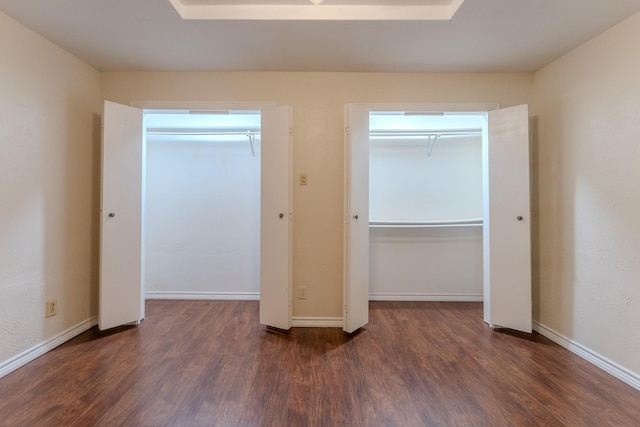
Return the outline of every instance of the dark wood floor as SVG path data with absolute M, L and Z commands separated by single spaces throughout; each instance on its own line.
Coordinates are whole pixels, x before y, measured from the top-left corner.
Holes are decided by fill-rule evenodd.
M 258 302 L 202 301 L 147 301 L 147 318 L 141 325 L 106 334 L 91 330 L 0 380 L 0 426 L 424 426 L 640 426 L 640 393 L 539 335 L 525 336 L 493 331 L 483 324 L 481 303 L 421 303 L 371 302 L 370 324 L 351 337 L 336 329 L 294 328 L 289 334 L 271 331 L 258 324 Z

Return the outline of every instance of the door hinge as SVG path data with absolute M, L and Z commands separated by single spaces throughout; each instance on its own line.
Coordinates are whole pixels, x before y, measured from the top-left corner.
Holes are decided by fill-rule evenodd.
M 293 131 L 293 130 L 290 126 L 289 130 L 289 134 L 292 135 Z

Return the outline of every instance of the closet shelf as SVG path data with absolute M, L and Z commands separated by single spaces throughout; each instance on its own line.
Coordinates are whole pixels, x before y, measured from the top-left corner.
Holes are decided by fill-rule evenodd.
M 170 129 L 148 129 L 146 134 L 152 135 L 175 136 L 250 136 L 260 136 L 260 130 L 224 130 L 220 131 L 208 130 L 192 130 Z
M 479 129 L 457 129 L 455 130 L 370 130 L 369 135 L 370 139 L 424 139 L 427 143 L 427 155 L 431 156 L 434 147 L 437 141 L 449 137 L 460 137 L 481 135 L 482 131 Z
M 418 138 L 432 136 L 436 136 L 440 137 L 447 136 L 453 137 L 454 136 L 467 136 L 482 135 L 482 129 L 457 129 L 455 130 L 371 130 L 369 134 L 370 138 L 379 139 L 404 138 Z
M 482 227 L 483 223 L 483 218 L 469 218 L 467 219 L 445 220 L 417 221 L 384 221 L 372 220 L 368 223 L 370 228 L 432 228 L 455 227 Z
M 256 140 L 259 140 L 261 134 L 260 129 L 254 128 L 237 128 L 225 127 L 223 128 L 147 128 L 146 133 L 148 135 L 161 136 L 176 136 L 189 137 L 200 136 L 223 137 L 247 137 L 250 147 L 252 156 L 256 157 Z

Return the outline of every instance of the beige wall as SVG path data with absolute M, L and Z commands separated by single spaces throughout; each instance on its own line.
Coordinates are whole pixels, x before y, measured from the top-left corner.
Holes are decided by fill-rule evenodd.
M 534 100 L 532 112 L 536 117 L 538 132 L 536 152 L 537 173 L 536 184 L 539 211 L 536 258 L 539 285 L 534 294 L 535 318 L 545 325 L 636 373 L 640 372 L 640 192 L 640 57 L 640 15 L 639 13 L 536 73 L 534 77 Z
M 348 102 L 369 103 L 380 102 L 441 103 L 499 102 L 503 107 L 531 102 L 532 74 L 431 74 L 327 73 L 183 73 L 109 72 L 102 75 L 103 95 L 105 99 L 126 104 L 136 101 L 274 101 L 281 105 L 292 105 L 294 120 L 294 175 L 303 172 L 308 174 L 309 185 L 305 187 L 296 186 L 294 192 L 294 286 L 305 284 L 308 288 L 308 300 L 294 300 L 294 317 L 342 317 L 342 280 L 343 146 L 344 106 Z
M 98 172 L 100 133 L 100 76 L 99 72 L 4 15 L 0 13 L 0 150 L 0 363 L 96 315 L 98 228 Z M 57 297 L 58 315 L 45 320 L 45 301 Z

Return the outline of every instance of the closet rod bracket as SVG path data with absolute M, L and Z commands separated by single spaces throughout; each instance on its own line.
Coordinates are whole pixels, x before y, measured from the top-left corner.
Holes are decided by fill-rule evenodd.
M 254 157 L 256 156 L 255 151 L 255 134 L 248 130 L 246 136 L 248 137 L 251 151 L 252 156 Z
M 438 140 L 439 134 L 433 134 L 427 136 L 427 156 L 431 156 L 434 147 L 437 140 Z

